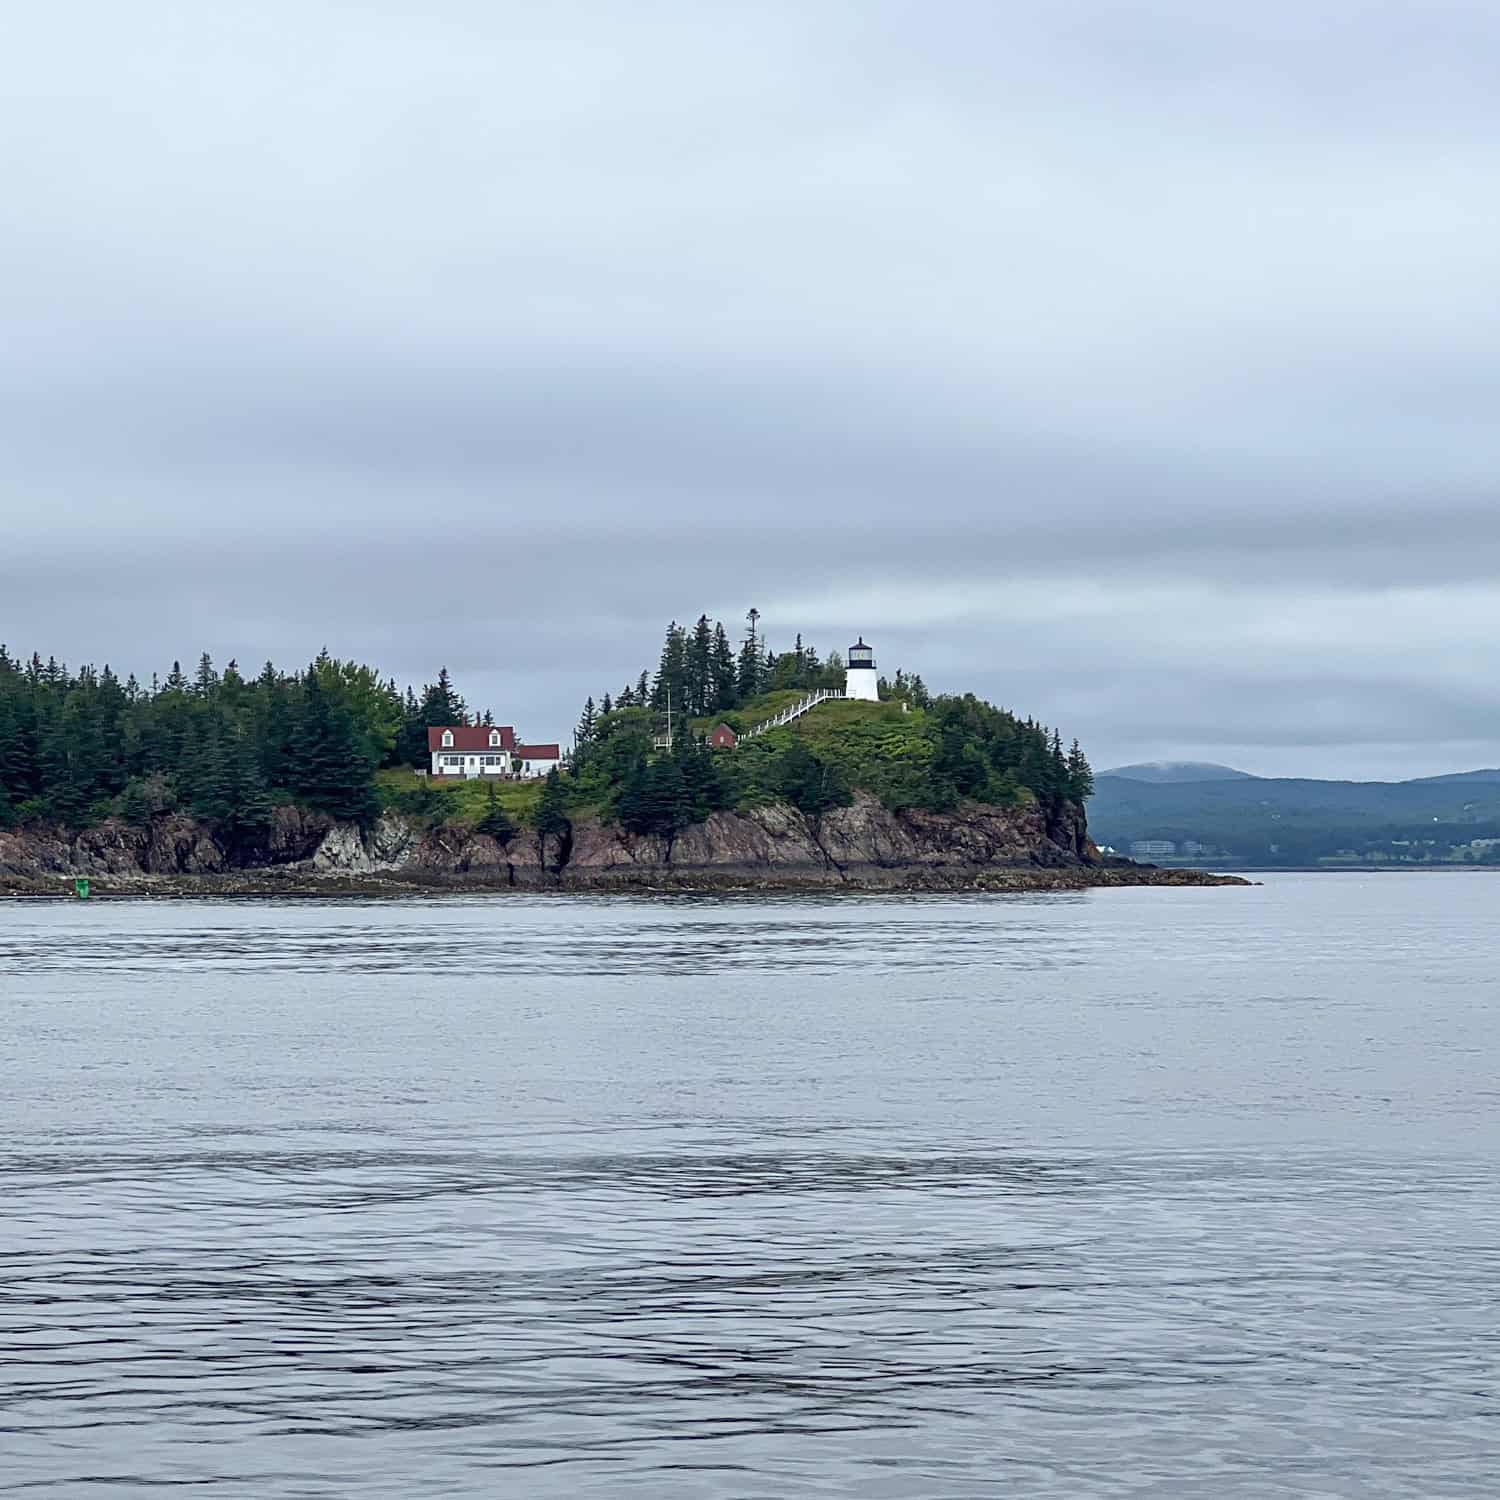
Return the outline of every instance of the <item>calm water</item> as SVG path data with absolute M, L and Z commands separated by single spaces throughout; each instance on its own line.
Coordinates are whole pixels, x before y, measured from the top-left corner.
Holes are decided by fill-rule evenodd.
M 1269 876 L 1263 888 L 956 899 L 452 899 L 392 904 L 0 904 L 0 1493 L 29 1495 L 683 1497 L 1487 1496 L 1500 1486 L 1500 1004 L 1495 923 L 1500 877 Z

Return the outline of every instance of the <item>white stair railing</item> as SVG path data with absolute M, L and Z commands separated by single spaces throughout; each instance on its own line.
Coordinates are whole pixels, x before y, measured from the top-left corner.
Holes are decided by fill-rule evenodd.
M 738 738 L 742 740 L 750 739 L 791 722 L 825 701 L 845 698 L 845 691 L 837 689 L 819 689 L 811 693 L 794 705 L 775 716 L 756 725 Z

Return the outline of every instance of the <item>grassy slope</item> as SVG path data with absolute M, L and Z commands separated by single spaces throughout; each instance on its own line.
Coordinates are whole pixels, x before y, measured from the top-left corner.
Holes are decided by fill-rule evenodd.
M 920 803 L 927 792 L 929 767 L 935 749 L 924 733 L 925 717 L 919 709 L 903 713 L 902 704 L 831 700 L 816 707 L 789 725 L 773 730 L 729 753 L 740 755 L 770 755 L 784 750 L 797 738 L 820 758 L 839 767 L 852 786 L 869 791 L 892 807 Z
M 418 776 L 415 771 L 404 769 L 387 769 L 376 772 L 377 793 L 384 807 L 396 806 L 403 794 L 418 794 L 425 788 L 435 791 L 443 800 L 441 810 L 437 815 L 440 822 L 452 819 L 472 822 L 483 816 L 488 807 L 487 785 L 494 784 L 497 801 L 517 823 L 524 821 L 539 800 L 542 788 L 541 780 L 519 782 L 496 778 L 492 783 Z
M 806 689 L 789 689 L 764 694 L 735 709 L 690 721 L 690 727 L 695 734 L 705 735 L 720 723 L 727 723 L 738 733 L 745 731 L 801 701 L 808 694 Z

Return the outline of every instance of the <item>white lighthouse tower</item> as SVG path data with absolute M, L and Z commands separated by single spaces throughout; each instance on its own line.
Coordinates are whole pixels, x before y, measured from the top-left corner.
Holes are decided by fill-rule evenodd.
M 866 644 L 861 636 L 857 643 L 848 649 L 846 679 L 846 697 L 850 699 L 873 702 L 879 701 L 877 672 L 872 648 Z

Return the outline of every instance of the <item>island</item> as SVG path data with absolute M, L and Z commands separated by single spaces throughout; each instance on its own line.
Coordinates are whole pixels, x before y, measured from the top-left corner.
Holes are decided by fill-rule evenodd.
M 825 657 L 801 639 L 779 653 L 766 646 L 753 610 L 738 650 L 720 621 L 668 627 L 657 668 L 585 704 L 569 746 L 525 740 L 491 713 L 470 711 L 444 669 L 419 695 L 363 665 L 321 654 L 304 669 L 244 675 L 233 661 L 221 673 L 206 654 L 191 677 L 178 667 L 148 686 L 110 671 L 0 654 L 0 893 L 53 894 L 82 878 L 95 894 L 382 893 L 440 888 L 537 891 L 731 889 L 968 890 L 1070 889 L 1117 884 L 1240 884 L 1236 876 L 1148 866 L 1102 854 L 1089 837 L 1084 807 L 1094 780 L 1084 751 L 1050 728 L 969 695 L 930 694 L 919 674 L 882 674 L 865 639 Z

